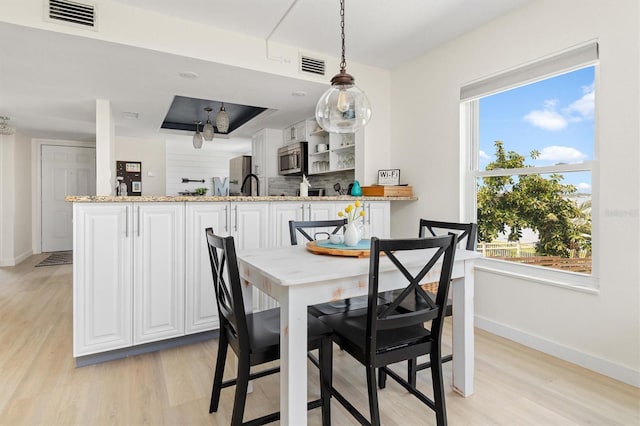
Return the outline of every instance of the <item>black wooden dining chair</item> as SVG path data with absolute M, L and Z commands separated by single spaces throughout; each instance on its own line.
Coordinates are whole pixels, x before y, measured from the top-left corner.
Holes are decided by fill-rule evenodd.
M 369 274 L 368 305 L 366 310 L 356 310 L 320 317 L 321 321 L 334 329 L 333 340 L 365 367 L 369 400 L 370 422 L 336 389 L 332 387 L 332 395 L 362 424 L 380 425 L 376 380 L 376 369 L 379 369 L 381 389 L 385 387 L 387 375 L 396 381 L 417 398 L 436 412 L 437 425 L 442 426 L 447 424 L 441 357 L 441 340 L 448 288 L 450 284 L 457 237 L 452 235 L 426 238 L 380 240 L 376 237 L 371 239 Z M 386 366 L 427 354 L 431 357 L 433 400 L 391 370 Z M 403 276 L 408 282 L 397 297 L 388 304 L 382 304 L 378 294 L 380 283 L 387 279 L 398 279 L 397 275 Z M 439 287 L 435 300 L 430 299 L 419 284 L 442 258 L 441 268 L 439 274 Z M 403 252 L 419 250 L 424 254 L 418 268 L 407 266 L 403 261 Z M 410 311 L 400 308 L 401 303 L 416 294 L 425 300 L 418 310 Z M 380 262 L 391 262 L 399 273 L 387 278 L 380 275 Z M 430 321 L 432 325 L 430 329 L 425 328 L 424 323 Z
M 280 412 L 272 413 L 250 421 L 243 423 L 243 417 L 249 381 L 278 372 L 278 367 L 251 373 L 251 367 L 280 359 L 280 308 L 252 313 L 245 313 L 242 289 L 233 237 L 216 236 L 211 228 L 206 228 L 206 235 L 220 322 L 219 344 L 209 412 L 217 412 L 222 388 L 236 385 L 231 425 L 260 425 L 279 420 Z M 322 425 L 329 425 L 331 421 L 330 414 L 332 356 L 331 329 L 312 316 L 308 314 L 308 334 L 307 343 L 308 349 L 319 349 L 319 357 L 321 392 L 321 399 L 308 402 L 308 408 L 322 407 Z M 227 352 L 229 345 L 235 353 L 238 359 L 237 378 L 222 382 Z
M 331 235 L 336 234 L 345 227 L 348 219 L 331 220 L 305 221 L 289 221 L 289 225 L 291 245 L 298 245 L 297 238 L 299 234 L 305 238 L 307 242 L 315 240 L 318 234 L 324 234 Z M 309 313 L 316 317 L 338 313 L 353 309 L 364 309 L 367 305 L 367 296 L 363 296 L 353 298 L 313 305 L 309 306 Z M 314 230 L 313 234 L 309 232 L 310 228 Z
M 419 237 L 435 236 L 453 232 L 457 234 L 458 247 L 464 246 L 465 250 L 475 251 L 476 247 L 477 229 L 477 224 L 472 222 L 468 223 L 464 223 L 437 221 L 425 219 L 420 219 L 419 224 Z M 408 380 L 412 385 L 416 384 L 417 377 L 416 376 L 418 371 L 430 368 L 432 362 L 428 361 L 418 363 L 416 359 L 408 360 Z M 438 287 L 438 283 L 428 283 L 422 286 L 430 297 L 435 298 Z M 453 312 L 453 303 L 451 299 L 447 297 L 445 316 L 452 316 Z M 404 301 L 403 306 L 413 310 L 412 302 L 422 303 L 422 298 L 415 298 Z M 453 358 L 452 354 L 442 355 L 442 362 L 450 362 Z

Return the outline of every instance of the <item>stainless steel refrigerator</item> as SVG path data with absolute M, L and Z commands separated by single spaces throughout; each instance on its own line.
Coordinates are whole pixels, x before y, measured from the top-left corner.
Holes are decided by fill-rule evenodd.
M 250 174 L 252 169 L 251 156 L 241 156 L 230 159 L 229 170 L 229 195 L 241 195 L 241 186 L 245 178 Z M 245 195 L 257 195 L 257 186 L 254 179 L 251 178 L 247 180 L 243 193 Z

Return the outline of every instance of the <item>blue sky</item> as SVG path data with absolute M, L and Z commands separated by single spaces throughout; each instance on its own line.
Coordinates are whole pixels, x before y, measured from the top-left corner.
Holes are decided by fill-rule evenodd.
M 484 169 L 494 157 L 494 141 L 501 140 L 506 151 L 513 150 L 527 157 L 527 164 L 540 166 L 561 163 L 577 163 L 592 160 L 594 156 L 594 78 L 595 68 L 592 66 L 480 99 L 480 169 Z M 576 185 L 581 193 L 591 193 L 591 173 L 575 172 L 563 174 L 566 183 Z M 533 150 L 541 151 L 538 160 L 530 160 L 529 153 Z

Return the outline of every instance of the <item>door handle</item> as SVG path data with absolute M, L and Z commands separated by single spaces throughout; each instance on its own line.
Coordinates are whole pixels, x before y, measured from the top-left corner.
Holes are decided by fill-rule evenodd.
M 371 224 L 371 205 L 369 202 L 367 205 L 367 223 L 370 224 Z
M 311 204 L 308 204 L 308 220 L 312 220 L 311 208 Z
M 129 236 L 129 206 L 126 206 L 125 225 L 125 238 L 128 238 Z
M 236 205 L 234 206 L 235 210 L 235 232 L 238 232 L 238 206 Z
M 140 227 L 140 206 L 138 206 L 137 209 L 137 235 L 139 238 L 141 234 Z
M 225 220 L 224 229 L 225 233 L 227 233 L 229 232 L 228 225 L 229 217 L 228 206 L 225 205 L 224 210 L 224 214 Z
M 304 209 L 304 204 L 302 204 L 301 207 L 301 220 L 305 220 Z

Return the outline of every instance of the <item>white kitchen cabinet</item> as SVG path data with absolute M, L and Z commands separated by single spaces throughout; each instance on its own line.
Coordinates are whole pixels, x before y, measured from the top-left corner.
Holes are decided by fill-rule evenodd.
M 184 334 L 184 203 L 91 203 L 74 205 L 74 251 L 77 257 L 74 261 L 74 356 L 80 356 L 178 336 Z
M 307 141 L 308 132 L 307 131 L 307 122 L 312 120 L 305 120 L 294 124 L 288 127 L 283 130 L 283 143 L 286 144 L 297 142 Z M 312 121 L 315 123 L 315 120 Z M 312 131 L 313 129 L 309 130 Z M 311 126 L 311 124 L 308 125 Z
M 336 203 L 323 201 L 302 201 L 300 202 L 277 202 L 271 203 L 271 228 L 272 232 L 270 238 L 272 247 L 290 246 L 289 220 L 299 221 L 320 220 L 329 220 L 340 219 L 337 215 Z
M 186 236 L 185 305 L 185 333 L 190 334 L 219 328 L 219 319 L 205 232 L 206 228 L 211 227 L 217 234 L 228 235 L 229 227 L 229 210 L 230 204 L 226 202 L 214 203 L 196 203 L 186 203 Z
M 364 238 L 370 238 L 374 236 L 381 238 L 390 238 L 390 203 L 387 201 L 363 201 L 363 207 L 365 212 L 364 229 Z
M 184 203 L 134 203 L 134 269 L 134 344 L 141 344 L 184 335 L 184 295 L 185 253 Z
M 252 136 L 252 172 L 260 179 L 260 195 L 266 195 L 269 193 L 268 178 L 278 176 L 277 151 L 278 147 L 282 146 L 283 131 L 278 129 L 263 129 Z
M 73 291 L 74 311 L 73 315 L 74 357 L 82 356 L 114 349 L 131 346 L 133 342 L 132 331 L 132 242 L 133 238 L 131 225 L 133 207 L 129 204 L 107 203 L 75 203 L 73 210 L 74 223 L 73 264 Z
M 252 202 L 231 203 L 227 202 L 212 202 L 208 203 L 187 203 L 186 212 L 186 276 L 185 280 L 186 314 L 185 334 L 190 334 L 219 328 L 219 320 L 207 244 L 205 236 L 205 229 L 211 227 L 217 235 L 225 236 L 232 235 L 237 250 L 253 248 L 266 248 L 268 243 L 268 203 Z M 254 310 L 264 309 L 264 296 L 253 290 Z

